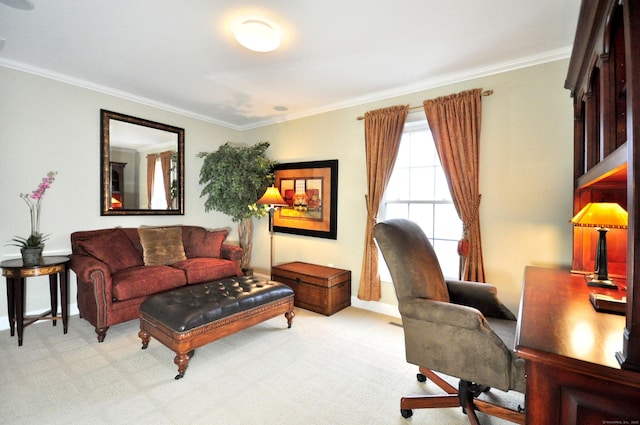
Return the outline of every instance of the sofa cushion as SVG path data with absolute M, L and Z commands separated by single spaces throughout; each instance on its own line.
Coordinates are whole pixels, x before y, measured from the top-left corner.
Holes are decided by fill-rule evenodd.
M 171 227 L 151 227 L 147 228 L 143 227 L 138 229 L 141 244 L 143 248 L 144 265 L 149 266 L 166 265 L 181 261 L 186 259 L 182 237 L 182 230 L 181 226 L 173 226 Z
M 131 267 L 139 266 L 143 265 L 143 261 L 139 253 L 122 229 L 116 228 L 111 231 L 99 232 L 94 236 L 78 241 L 78 245 L 88 254 L 101 261 L 106 264 L 111 273 Z
M 187 284 L 194 284 L 213 281 L 237 275 L 237 270 L 236 263 L 232 261 L 218 258 L 192 258 L 172 264 L 171 267 L 182 270 L 186 276 Z
M 112 293 L 114 298 L 119 301 L 123 301 L 161 292 L 186 285 L 186 278 L 184 272 L 171 266 L 160 265 L 162 266 L 141 266 L 124 269 L 112 275 Z
M 191 258 L 203 257 L 216 258 L 220 258 L 222 245 L 229 233 L 228 229 L 208 230 L 202 227 L 190 226 L 183 226 L 183 239 L 186 257 Z

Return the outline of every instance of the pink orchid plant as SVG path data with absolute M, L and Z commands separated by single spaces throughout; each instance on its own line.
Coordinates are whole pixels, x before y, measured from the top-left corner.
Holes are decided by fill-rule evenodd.
M 43 235 L 40 231 L 40 210 L 41 202 L 47 189 L 49 189 L 55 178 L 56 172 L 50 171 L 42 180 L 36 189 L 29 194 L 27 193 L 21 193 L 20 196 L 27 204 L 30 210 L 31 220 L 31 232 L 28 238 L 16 237 L 11 240 L 16 243 L 10 245 L 17 246 L 23 248 L 35 248 L 43 246 L 43 242 L 47 239 L 48 235 Z

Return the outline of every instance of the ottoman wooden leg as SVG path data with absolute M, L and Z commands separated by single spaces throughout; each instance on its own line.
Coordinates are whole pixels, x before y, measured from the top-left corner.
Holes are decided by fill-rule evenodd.
M 184 375 L 186 371 L 190 357 L 189 354 L 191 353 L 177 353 L 176 357 L 174 358 L 174 362 L 178 367 L 178 375 L 174 376 L 176 380 L 180 379 L 185 376 Z
M 287 313 L 286 311 L 285 316 L 287 320 L 288 328 L 291 328 L 292 324 L 292 321 L 295 316 L 295 314 L 293 310 L 288 312 Z
M 146 332 L 147 331 L 141 329 L 138 334 L 142 341 L 142 349 L 146 349 L 147 348 L 150 341 L 150 334 Z

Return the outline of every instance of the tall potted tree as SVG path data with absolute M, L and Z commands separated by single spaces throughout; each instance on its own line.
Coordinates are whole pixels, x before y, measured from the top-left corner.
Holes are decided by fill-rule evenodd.
M 230 216 L 234 222 L 238 223 L 239 242 L 244 251 L 241 267 L 245 270 L 249 268 L 252 248 L 252 218 L 265 216 L 269 212 L 263 206 L 259 206 L 255 203 L 263 194 L 273 181 L 274 176 L 273 171 L 276 162 L 266 157 L 265 153 L 269 146 L 269 142 L 260 142 L 254 145 L 234 145 L 228 142 L 212 153 L 200 152 L 197 157 L 204 159 L 200 172 L 199 184 L 203 185 L 200 196 L 205 198 L 205 211 L 215 210 Z

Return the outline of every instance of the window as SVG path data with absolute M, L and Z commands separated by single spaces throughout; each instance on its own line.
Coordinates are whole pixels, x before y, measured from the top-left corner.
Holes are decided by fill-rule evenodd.
M 156 160 L 153 180 L 152 184 L 151 209 L 167 209 L 167 202 L 165 192 L 164 179 L 160 157 L 159 155 Z
M 415 222 L 421 227 L 431 242 L 438 258 L 444 275 L 448 278 L 457 278 L 459 273 L 459 257 L 457 253 L 457 244 L 462 234 L 462 224 L 455 209 L 431 133 L 425 120 L 405 124 L 397 159 L 387 188 L 384 195 L 379 215 L 381 219 L 405 218 Z M 384 261 L 379 261 L 381 279 L 390 281 L 390 276 Z

